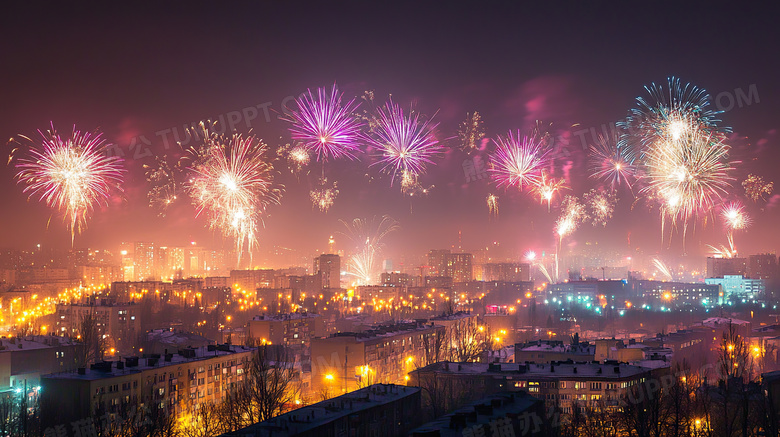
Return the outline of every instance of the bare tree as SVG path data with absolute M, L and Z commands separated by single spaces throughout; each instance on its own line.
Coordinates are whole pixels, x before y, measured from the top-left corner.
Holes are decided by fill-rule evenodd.
M 489 328 L 480 325 L 475 321 L 471 319 L 465 319 L 454 323 L 450 328 L 448 334 L 447 345 L 449 352 L 447 355 L 450 360 L 457 362 L 477 362 L 481 360 L 485 353 L 491 350 L 493 340 Z
M 227 431 L 221 419 L 224 415 L 220 414 L 221 406 L 210 403 L 206 403 L 198 406 L 192 415 L 190 423 L 185 423 L 181 428 L 181 434 L 185 437 L 209 437 L 221 434 Z
M 78 337 L 83 346 L 78 353 L 77 362 L 80 367 L 84 367 L 99 360 L 102 360 L 107 344 L 100 331 L 98 325 L 98 321 L 95 315 L 91 312 L 83 316 L 79 324 Z
M 283 413 L 294 401 L 300 392 L 300 385 L 296 384 L 299 376 L 288 350 L 284 348 L 266 345 L 258 347 L 257 351 L 249 362 L 245 364 L 244 378 L 232 393 L 228 393 L 223 402 L 221 410 L 221 416 L 226 428 L 230 430 L 234 430 L 253 423 L 269 419 Z

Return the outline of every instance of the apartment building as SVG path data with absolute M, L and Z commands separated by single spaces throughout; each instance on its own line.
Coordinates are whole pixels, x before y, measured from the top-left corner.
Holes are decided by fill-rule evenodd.
M 97 415 L 122 413 L 140 405 L 156 406 L 178 415 L 193 412 L 200 404 L 220 401 L 225 394 L 244 378 L 244 369 L 256 349 L 243 346 L 225 345 L 212 345 L 195 349 L 183 349 L 174 354 L 161 355 L 156 354 L 127 358 L 123 361 L 101 362 L 93 364 L 90 368 L 80 368 L 75 371 L 50 374 L 41 377 L 42 392 L 41 396 L 42 416 L 46 422 L 44 427 L 78 420 Z

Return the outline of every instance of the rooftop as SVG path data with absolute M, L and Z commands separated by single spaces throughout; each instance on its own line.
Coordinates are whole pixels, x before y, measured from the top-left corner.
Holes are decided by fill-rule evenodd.
M 76 371 L 64 372 L 45 375 L 43 379 L 68 379 L 95 380 L 138 373 L 146 370 L 157 369 L 178 364 L 208 359 L 216 357 L 222 357 L 245 352 L 252 352 L 256 348 L 232 345 L 217 345 L 204 347 L 184 349 L 176 353 L 162 356 L 158 354 L 150 354 L 143 357 L 128 357 L 123 361 L 106 361 L 94 364 L 89 368 L 83 368 Z
M 333 334 L 325 340 L 337 338 L 352 337 L 361 342 L 384 337 L 390 337 L 405 332 L 420 331 L 424 331 L 432 329 L 444 329 L 440 326 L 435 326 L 432 324 L 427 324 L 415 322 L 406 322 L 402 323 L 397 323 L 390 325 L 375 325 L 364 332 L 341 332 Z
M 268 420 L 254 424 L 240 430 L 225 434 L 225 436 L 250 436 L 254 437 L 269 436 L 290 436 L 306 432 L 341 418 L 366 409 L 393 402 L 420 392 L 420 388 L 388 384 L 375 384 L 370 386 L 330 399 L 297 409 Z
M 279 321 L 296 320 L 309 318 L 322 317 L 322 316 L 318 314 L 309 313 L 303 312 L 305 313 L 280 314 L 270 315 L 257 315 L 252 318 L 252 321 Z
M 486 425 L 495 420 L 504 417 L 511 417 L 535 408 L 539 408 L 543 401 L 522 391 L 500 393 L 472 402 L 444 416 L 438 418 L 409 432 L 411 436 L 424 436 L 437 435 L 441 437 L 459 437 L 465 435 L 464 428 L 479 425 Z
M 447 321 L 465 319 L 470 318 L 474 316 L 469 312 L 463 311 L 459 311 L 451 314 L 442 314 L 438 316 L 431 317 L 429 320 L 432 322 L 439 321 Z
M 42 349 L 53 347 L 69 346 L 77 344 L 71 338 L 49 335 L 32 335 L 21 337 L 0 338 L 0 353 L 5 352 L 11 352 L 23 350 Z
M 501 377 L 513 374 L 521 374 L 527 377 L 533 376 L 543 378 L 547 377 L 557 379 L 564 377 L 569 378 L 624 378 L 639 375 L 649 371 L 650 369 L 638 366 L 608 361 L 604 363 L 567 361 L 565 362 L 554 362 L 547 364 L 526 363 L 528 364 L 512 363 L 491 364 L 487 363 L 462 363 L 438 362 L 414 371 L 412 373 L 423 371 L 428 372 L 437 372 L 459 374 L 475 374 L 501 376 Z

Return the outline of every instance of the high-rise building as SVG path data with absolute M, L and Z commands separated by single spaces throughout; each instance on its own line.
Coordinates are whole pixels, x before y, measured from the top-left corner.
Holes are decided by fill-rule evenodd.
M 133 260 L 134 270 L 134 281 L 141 281 L 154 279 L 155 273 L 155 249 L 153 243 L 141 242 L 135 242 Z
M 521 282 L 525 282 L 530 281 L 530 265 L 526 263 L 487 263 L 483 265 L 483 275 L 482 280 L 487 281 Z
M 429 275 L 436 276 L 451 277 L 454 282 L 466 282 L 473 279 L 472 258 L 472 254 L 468 253 L 451 253 L 450 250 L 445 249 L 441 250 L 432 250 L 428 252 Z
M 711 278 L 722 278 L 726 275 L 736 275 L 747 276 L 747 262 L 746 258 L 721 258 L 707 257 L 706 273 L 706 277 Z
M 428 254 L 428 263 L 429 269 L 426 273 L 430 276 L 450 276 L 446 274 L 447 270 L 447 261 L 450 254 L 450 250 L 446 249 L 439 250 L 430 250 Z
M 321 276 L 323 288 L 340 288 L 340 272 L 341 268 L 339 255 L 335 254 L 324 254 L 314 258 L 313 272 Z
M 779 276 L 780 270 L 777 255 L 769 253 L 761 254 L 750 255 L 748 259 L 747 270 L 747 276 L 752 279 L 759 279 L 770 280 L 775 279 Z

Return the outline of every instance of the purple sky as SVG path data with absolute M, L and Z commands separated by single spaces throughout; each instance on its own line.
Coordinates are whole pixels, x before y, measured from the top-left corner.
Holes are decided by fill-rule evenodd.
M 115 247 L 120 241 L 154 240 L 174 246 L 194 241 L 231 247 L 209 231 L 186 202 L 174 207 L 164 219 L 148 208 L 142 164 L 152 162 L 148 154 L 180 154 L 169 141 L 189 123 L 252 113 L 259 104 L 258 116 L 249 122 L 242 116 L 235 128 L 247 132 L 247 124 L 272 147 L 290 141 L 286 123 L 277 119 L 284 102 L 308 89 L 335 83 L 350 97 L 373 89 L 379 105 L 390 95 L 405 108 L 412 104 L 439 122 L 439 138 L 453 138 L 467 111 L 482 113 L 488 137 L 531 127 L 536 119 L 547 122 L 567 144 L 553 171 L 567 180 L 577 196 L 595 185 L 587 178 L 586 159 L 577 130 L 600 127 L 624 117 L 645 85 L 673 75 L 707 89 L 726 109 L 739 92 L 757 91 L 759 99 L 722 113 L 723 125 L 732 127 L 737 182 L 729 199 L 745 199 L 739 182 L 751 171 L 773 181 L 780 158 L 776 149 L 779 102 L 776 11 L 748 6 L 717 7 L 709 3 L 669 4 L 584 3 L 509 7 L 508 3 L 474 4 L 471 8 L 395 2 L 384 7 L 359 2 L 250 4 L 184 3 L 167 5 L 88 7 L 75 3 L 21 5 L 18 1 L 0 17 L 0 44 L 5 62 L 0 83 L 3 110 L 0 132 L 6 139 L 21 133 L 32 137 L 51 122 L 64 134 L 75 124 L 81 130 L 99 129 L 126 154 L 128 174 L 124 199 L 115 199 L 108 209 L 97 211 L 87 230 L 76 239 L 76 247 Z M 499 190 L 485 180 L 467 182 L 463 164 L 470 156 L 454 149 L 438 160 L 421 182 L 434 187 L 427 198 L 409 200 L 363 155 L 359 161 L 334 163 L 326 168 L 330 180 L 338 180 L 340 195 L 328 215 L 312 210 L 307 193 L 319 170 L 307 177 L 281 176 L 286 189 L 281 205 L 273 207 L 260 234 L 260 247 L 283 246 L 305 253 L 325 249 L 328 235 L 344 230 L 338 220 L 387 214 L 399 221 L 402 228 L 387 241 L 387 254 L 422 253 L 433 247 L 451 247 L 462 230 L 464 249 L 471 250 L 497 241 L 511 252 L 552 249 L 555 209 L 551 214 L 530 195 Z M 67 248 L 71 239 L 58 215 L 22 194 L 11 167 L 0 167 L 1 246 L 30 247 L 38 242 Z M 620 250 L 639 249 L 649 254 L 661 251 L 659 214 L 632 205 L 631 193 L 622 190 L 614 219 L 603 229 L 584 224 L 570 239 L 573 244 L 596 240 Z M 777 229 L 779 195 L 765 204 L 747 204 L 755 224 L 736 238 L 744 252 L 775 251 L 780 245 Z M 720 224 L 699 223 L 687 242 L 690 253 L 704 253 L 705 244 L 726 244 Z M 484 199 L 490 191 L 500 196 L 500 217 L 491 221 Z M 143 136 L 152 143 L 132 150 L 129 145 Z M 681 253 L 677 236 L 670 251 Z

